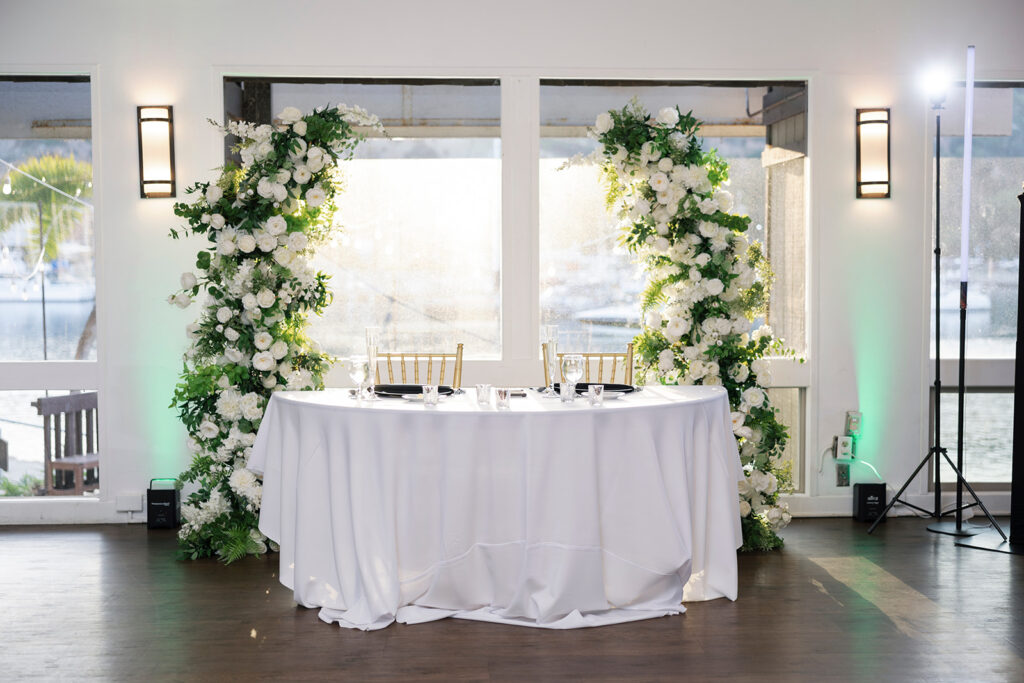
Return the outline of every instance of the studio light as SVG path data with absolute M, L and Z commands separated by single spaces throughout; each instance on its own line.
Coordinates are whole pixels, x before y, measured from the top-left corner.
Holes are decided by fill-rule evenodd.
M 890 110 L 886 108 L 856 109 L 856 198 L 887 198 L 891 197 L 890 166 Z
M 174 151 L 173 132 L 173 106 L 138 106 L 138 115 L 140 193 L 142 198 L 158 198 L 175 197 Z

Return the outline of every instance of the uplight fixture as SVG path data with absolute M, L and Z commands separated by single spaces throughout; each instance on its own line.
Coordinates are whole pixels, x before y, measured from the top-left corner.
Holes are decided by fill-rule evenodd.
M 891 198 L 890 165 L 890 108 L 865 108 L 856 110 L 856 198 Z
M 137 109 L 139 149 L 140 194 L 142 198 L 164 198 L 176 196 L 174 165 L 173 106 L 139 106 Z

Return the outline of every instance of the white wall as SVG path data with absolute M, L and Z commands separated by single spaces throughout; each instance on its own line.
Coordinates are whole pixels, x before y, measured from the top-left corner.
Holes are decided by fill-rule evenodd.
M 692 4 L 651 0 L 637 4 L 591 0 L 555 3 L 523 0 L 501 4 L 459 1 L 435 3 L 270 2 L 218 3 L 206 1 L 89 3 L 41 0 L 5 4 L 0 23 L 0 73 L 85 73 L 93 76 L 97 225 L 99 229 L 99 377 L 104 496 L 100 502 L 9 501 L 0 512 L 5 521 L 84 521 L 121 519 L 113 511 L 112 496 L 143 489 L 151 476 L 173 476 L 187 465 L 180 428 L 167 406 L 184 347 L 182 328 L 195 311 L 178 311 L 163 303 L 181 271 L 190 267 L 194 249 L 166 237 L 175 220 L 171 200 L 139 200 L 135 108 L 139 104 L 174 104 L 177 171 L 183 185 L 206 176 L 221 163 L 222 141 L 204 120 L 221 116 L 221 75 L 581 77 L 651 77 L 671 79 L 807 79 L 810 83 L 812 382 L 806 456 L 814 461 L 831 434 L 841 429 L 844 410 L 861 408 L 866 435 L 861 455 L 872 460 L 889 483 L 902 482 L 925 450 L 926 385 L 925 342 L 928 242 L 928 115 L 917 81 L 924 68 L 942 62 L 961 75 L 964 45 L 976 43 L 978 79 L 1024 79 L 1024 3 L 1014 0 L 980 2 L 863 0 L 859 2 L 743 1 Z M 892 200 L 854 200 L 854 108 L 892 106 Z M 810 485 L 815 497 L 794 502 L 799 509 L 820 512 L 848 512 L 848 490 L 836 491 L 826 476 Z

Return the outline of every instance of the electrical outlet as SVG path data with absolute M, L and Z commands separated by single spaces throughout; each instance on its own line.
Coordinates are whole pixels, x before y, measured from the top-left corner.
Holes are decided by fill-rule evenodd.
M 836 485 L 839 487 L 850 487 L 850 465 L 847 463 L 836 463 Z
M 859 436 L 861 432 L 861 428 L 862 414 L 857 411 L 846 411 L 845 428 L 845 434 L 851 436 Z
M 836 458 L 839 460 L 848 460 L 854 458 L 854 440 L 852 436 L 839 436 L 834 438 L 837 445 L 836 452 Z

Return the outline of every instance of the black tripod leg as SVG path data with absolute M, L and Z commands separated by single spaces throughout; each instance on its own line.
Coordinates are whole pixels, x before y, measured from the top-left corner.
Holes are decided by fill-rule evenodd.
M 1004 541 L 1008 540 L 1005 534 L 999 525 L 985 506 L 981 499 L 966 480 L 960 471 L 946 453 L 942 454 L 955 473 L 959 482 L 963 484 L 985 514 L 988 520 L 1000 534 Z
M 871 534 L 894 505 L 898 502 L 900 497 L 916 477 L 922 468 L 930 461 L 935 449 L 931 449 L 899 490 L 876 519 L 869 529 L 867 533 Z

